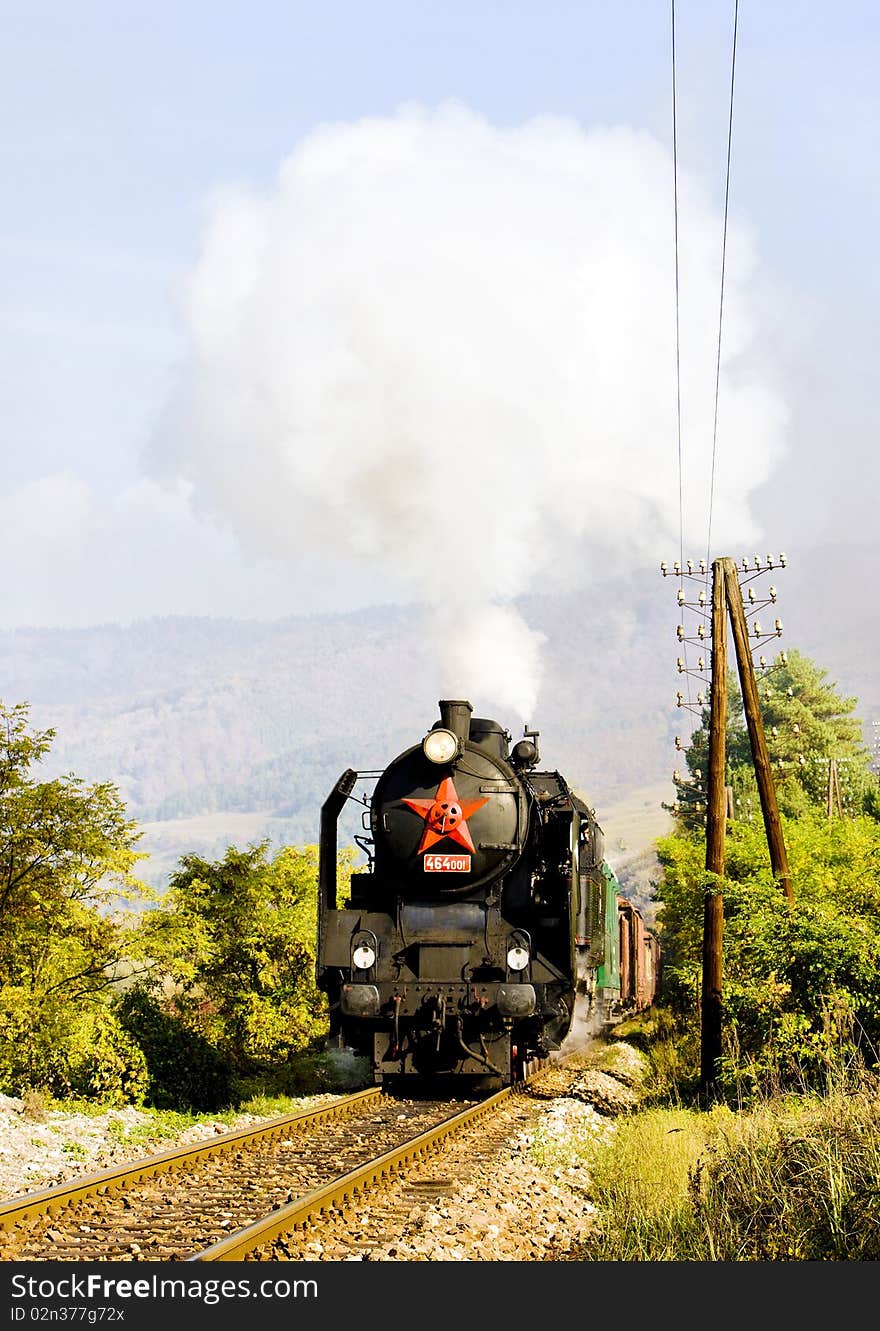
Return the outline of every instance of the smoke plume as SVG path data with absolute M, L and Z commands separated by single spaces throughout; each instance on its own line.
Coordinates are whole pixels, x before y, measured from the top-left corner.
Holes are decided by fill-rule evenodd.
M 192 485 L 201 511 L 221 518 L 254 553 L 320 561 L 327 551 L 347 553 L 395 595 L 433 608 L 432 649 L 440 653 L 448 695 L 488 700 L 530 719 L 540 685 L 541 639 L 517 611 L 516 598 L 543 589 L 595 588 L 608 571 L 629 572 L 678 551 L 679 503 L 676 421 L 672 168 L 668 151 L 651 136 L 624 128 L 585 130 L 571 120 L 547 116 L 504 129 L 456 104 L 318 128 L 298 144 L 267 191 L 228 190 L 217 197 L 187 298 L 192 360 L 152 460 L 154 472 Z M 780 455 L 786 413 L 750 358 L 755 260 L 749 235 L 734 226 L 728 238 L 721 421 L 712 529 L 717 538 L 748 542 L 758 536 L 747 501 Z M 695 181 L 681 184 L 684 510 L 691 553 L 705 547 L 715 381 L 721 218 Z

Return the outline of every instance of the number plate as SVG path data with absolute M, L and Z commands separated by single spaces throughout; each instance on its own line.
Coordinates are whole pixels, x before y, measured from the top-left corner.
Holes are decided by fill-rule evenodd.
M 471 869 L 471 856 L 467 854 L 462 855 L 450 854 L 425 854 L 423 862 L 424 872 L 440 872 L 469 873 Z

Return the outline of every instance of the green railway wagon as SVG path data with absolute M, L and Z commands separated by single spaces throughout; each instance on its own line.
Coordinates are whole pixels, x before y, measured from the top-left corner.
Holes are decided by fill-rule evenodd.
M 613 1019 L 614 1010 L 620 998 L 621 981 L 619 945 L 618 904 L 620 885 L 609 864 L 602 862 L 602 881 L 600 888 L 600 907 L 602 915 L 602 934 L 604 942 L 604 954 L 597 968 L 595 996 L 596 1011 L 602 1022 L 607 1023 Z

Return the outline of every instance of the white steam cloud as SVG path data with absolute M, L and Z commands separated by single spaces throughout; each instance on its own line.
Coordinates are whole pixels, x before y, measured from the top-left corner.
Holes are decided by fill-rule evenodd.
M 541 641 L 513 604 L 523 593 L 593 583 L 609 571 L 626 572 L 677 553 L 679 532 L 671 160 L 665 148 L 647 134 L 624 129 L 584 131 L 572 120 L 548 117 L 501 129 L 456 104 L 317 129 L 299 144 L 266 194 L 238 191 L 219 196 L 189 294 L 193 363 L 154 458 L 155 469 L 193 484 L 199 505 L 232 525 L 244 545 L 273 556 L 346 550 L 409 598 L 432 606 L 448 695 L 493 701 L 530 719 L 539 689 Z M 715 482 L 714 537 L 750 543 L 758 537 L 747 501 L 779 457 L 786 412 L 749 359 L 755 263 L 748 237 L 734 227 L 728 238 L 721 421 Z M 681 299 L 686 539 L 692 554 L 705 552 L 717 338 L 721 219 L 693 181 L 681 185 Z

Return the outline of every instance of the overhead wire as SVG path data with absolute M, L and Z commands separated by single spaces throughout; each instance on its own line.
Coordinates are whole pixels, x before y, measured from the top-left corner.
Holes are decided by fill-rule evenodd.
M 727 244 L 732 147 L 738 18 L 738 0 L 734 0 L 734 16 L 730 84 L 727 151 L 723 222 L 719 309 L 715 384 L 712 446 L 707 537 L 707 571 L 710 566 L 711 538 L 714 498 L 719 400 L 725 277 Z
M 683 546 L 684 532 L 681 384 L 680 299 L 679 230 L 677 111 L 676 66 L 675 0 L 671 0 L 671 53 L 673 188 L 675 282 L 675 349 L 676 371 L 676 404 L 679 522 L 679 588 L 683 595 L 684 578 L 683 574 L 684 564 Z M 682 642 L 688 704 L 691 705 L 691 690 L 687 656 L 687 642 Z
M 678 157 L 677 72 L 675 0 L 671 0 L 672 123 L 675 290 L 676 417 L 677 441 L 679 516 L 679 601 L 683 601 L 684 566 L 683 546 L 684 538 L 684 502 L 681 385 L 681 318 Z M 730 190 L 738 21 L 738 0 L 734 0 L 734 8 L 723 219 L 718 326 L 716 353 L 714 399 L 704 587 L 707 595 L 711 564 L 711 538 L 713 517 L 717 451 L 724 302 Z M 687 699 L 691 706 L 690 673 L 686 641 L 682 643 L 684 671 L 687 677 Z

